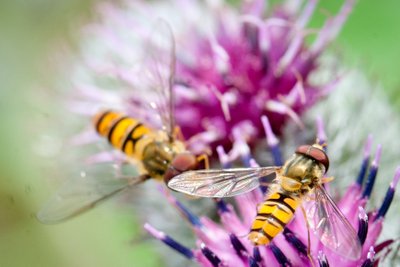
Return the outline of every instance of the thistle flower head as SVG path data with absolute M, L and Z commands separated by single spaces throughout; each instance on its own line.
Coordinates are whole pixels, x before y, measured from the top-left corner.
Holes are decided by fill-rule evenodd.
M 267 115 L 275 132 L 280 133 L 285 121 L 289 118 L 302 127 L 299 115 L 327 93 L 329 85 L 317 87 L 308 79 L 317 68 L 318 57 L 331 38 L 336 34 L 331 30 L 340 28 L 353 2 L 348 1 L 338 15 L 329 21 L 333 28 L 324 28 L 319 33 L 314 45 L 310 47 L 305 44 L 304 40 L 308 32 L 306 27 L 318 1 L 308 1 L 303 8 L 294 11 L 284 6 L 279 7 L 266 16 L 264 10 L 264 1 L 251 1 L 243 7 L 241 13 L 231 11 L 226 15 L 227 6 L 219 6 L 215 18 L 216 29 L 205 36 L 194 36 L 186 45 L 184 51 L 190 51 L 191 54 L 178 61 L 178 81 L 188 90 L 195 88 L 192 98 L 182 98 L 178 108 L 191 109 L 202 123 L 184 123 L 188 121 L 193 122 L 193 118 L 182 113 L 181 123 L 184 133 L 193 136 L 207 129 L 207 124 L 219 125 L 216 137 L 232 136 L 236 128 L 245 131 L 251 137 L 260 136 L 262 127 L 259 118 L 263 115 Z M 218 108 L 212 107 L 213 103 L 221 106 Z M 247 129 L 250 124 L 254 129 Z
M 188 142 L 190 149 L 195 152 L 220 145 L 230 145 L 229 138 L 234 138 L 234 131 L 241 132 L 246 141 L 251 141 L 262 134 L 262 124 L 259 118 L 263 115 L 268 116 L 272 130 L 279 135 L 286 121 L 292 120 L 301 127 L 303 126 L 299 116 L 330 91 L 338 78 L 333 74 L 330 81 L 322 85 L 314 83 L 311 78 L 312 74 L 321 69 L 319 58 L 324 49 L 338 33 L 354 4 L 354 0 L 347 0 L 337 15 L 328 19 L 320 31 L 307 30 L 307 25 L 317 5 L 317 1 L 287 1 L 269 10 L 264 1 L 246 1 L 241 7 L 234 7 L 220 1 L 214 2 L 189 1 L 147 2 L 124 3 L 124 8 L 105 3 L 100 6 L 101 22 L 86 26 L 85 35 L 89 36 L 83 46 L 83 61 L 73 76 L 77 97 L 71 106 L 76 111 L 90 115 L 97 112 L 99 108 L 116 108 L 135 117 L 148 119 L 141 106 L 147 105 L 146 88 L 143 84 L 143 67 L 139 57 L 147 52 L 146 47 L 151 25 L 148 14 L 154 18 L 161 17 L 171 25 L 176 41 L 176 72 L 174 84 L 174 90 L 176 97 L 176 120 Z M 306 44 L 305 39 L 308 34 L 316 34 L 315 41 L 310 45 Z M 175 18 L 168 14 L 173 9 Z M 164 55 L 156 54 L 156 58 Z
M 348 257 L 321 241 L 311 228 L 310 243 L 308 243 L 308 230 L 307 222 L 312 218 L 305 218 L 301 210 L 297 210 L 293 220 L 267 246 L 260 246 L 254 247 L 245 237 L 249 231 L 251 223 L 256 214 L 257 206 L 263 202 L 264 189 L 256 190 L 246 194 L 235 197 L 236 209 L 221 198 L 215 201 L 221 223 L 216 223 L 204 216 L 198 217 L 193 214 L 170 194 L 166 194 L 168 201 L 182 213 L 190 222 L 197 239 L 196 248 L 190 249 L 184 247 L 168 236 L 158 231 L 150 224 L 145 224 L 145 229 L 151 234 L 201 266 L 337 266 L 372 266 L 384 258 L 384 252 L 395 241 L 391 239 L 378 243 L 377 241 L 382 229 L 383 221 L 393 199 L 395 188 L 400 178 L 400 166 L 396 171 L 394 178 L 388 189 L 384 199 L 381 203 L 380 207 L 366 212 L 367 206 L 378 171 L 381 148 L 379 144 L 371 165 L 365 169 L 364 161 L 371 157 L 370 150 L 372 139 L 368 137 L 365 147 L 364 160 L 359 174 L 343 195 L 338 197 L 338 206 L 357 233 L 357 238 L 362 247 L 360 255 L 353 257 Z M 238 156 L 246 167 L 258 166 L 241 140 L 235 139 L 234 144 L 240 143 L 241 150 L 226 154 L 220 147 L 219 152 L 222 167 L 227 168 Z M 318 125 L 319 130 L 317 135 L 319 140 L 326 138 L 322 127 L 322 123 L 320 119 Z M 268 139 L 275 138 L 268 130 L 268 121 L 264 120 Z M 313 200 L 306 201 L 305 207 L 312 205 Z M 309 249 L 312 259 L 309 258 L 308 251 Z M 238 147 L 234 145 L 232 151 Z M 273 149 L 280 149 L 276 145 Z M 327 216 L 327 220 L 333 218 Z

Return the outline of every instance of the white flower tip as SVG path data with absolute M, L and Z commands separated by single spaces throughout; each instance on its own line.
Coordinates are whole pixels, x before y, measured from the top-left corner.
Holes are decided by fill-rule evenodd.
M 243 134 L 237 133 L 235 135 L 235 130 L 234 133 L 234 137 L 233 148 L 230 153 L 230 160 L 232 161 L 238 156 L 246 156 L 246 157 L 250 155 L 250 149 L 243 136 L 241 135 Z
M 210 34 L 209 40 L 213 53 L 214 60 L 217 70 L 221 73 L 227 73 L 230 69 L 230 59 L 229 55 L 225 49 L 219 44 L 214 36 Z
M 256 162 L 254 158 L 251 158 L 249 164 L 250 162 L 250 167 L 257 168 L 255 167 L 260 167 L 258 163 Z
M 217 153 L 222 155 L 226 155 L 225 151 L 223 147 L 224 146 L 219 145 L 218 147 L 217 145 L 216 151 L 217 149 Z
M 237 140 L 234 144 L 235 147 L 239 153 L 239 155 L 246 156 L 250 155 L 250 149 L 246 142 L 245 142 L 242 140 Z
M 305 128 L 297 113 L 289 106 L 285 103 L 273 100 L 268 100 L 265 105 L 265 109 L 270 111 L 275 112 L 279 114 L 283 114 L 288 116 L 302 129 L 304 129 Z
M 323 254 L 322 250 L 319 250 L 318 253 L 318 258 L 320 261 L 324 261 L 326 257 L 324 253 Z
M 237 127 L 233 128 L 232 133 L 235 140 L 238 141 L 243 139 L 241 131 L 237 128 L 235 128 Z
M 144 225 L 144 229 L 146 229 L 147 230 L 152 228 L 152 227 L 149 223 L 145 223 Z
M 267 116 L 263 115 L 261 118 L 264 129 L 266 136 L 267 142 L 270 147 L 277 145 L 279 142 L 278 138 L 276 136 L 273 132 Z
M 302 78 L 303 79 L 299 74 L 298 82 L 296 84 L 295 88 L 299 95 L 301 103 L 304 104 L 306 103 L 306 98 L 304 86 Z
M 368 217 L 365 211 L 362 206 L 360 206 L 358 207 L 359 213 L 359 219 L 362 220 L 367 221 L 368 219 Z
M 380 144 L 378 144 L 374 160 L 373 159 L 372 165 L 377 167 L 379 164 L 381 157 L 382 149 L 382 145 Z
M 373 247 L 372 245 L 369 249 L 369 251 L 367 257 L 368 259 L 372 261 L 374 260 L 375 252 Z
M 395 175 L 391 184 L 391 187 L 394 188 L 396 187 L 400 179 L 400 167 L 399 165 L 396 169 Z
M 243 144 L 248 145 L 246 144 L 247 136 L 246 131 L 241 127 L 234 127 L 232 130 L 233 139 L 236 141 L 234 142 L 241 145 Z
M 149 224 L 150 223 L 145 223 L 144 225 L 144 229 L 156 238 L 159 239 L 163 239 L 165 238 L 165 234 L 163 232 L 159 231 Z
M 229 162 L 229 158 L 224 149 L 222 146 L 217 146 L 216 150 L 220 161 L 222 165 L 224 165 L 228 163 Z

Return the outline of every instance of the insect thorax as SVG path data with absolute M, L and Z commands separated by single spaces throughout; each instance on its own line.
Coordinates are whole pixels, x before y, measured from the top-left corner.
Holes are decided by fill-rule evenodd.
M 286 161 L 279 174 L 279 179 L 281 183 L 282 188 L 287 191 L 299 194 L 304 194 L 311 190 L 316 184 L 320 183 L 320 178 L 324 175 L 325 170 L 321 163 L 312 158 L 305 155 L 295 153 L 291 158 Z
M 162 180 L 168 168 L 176 154 L 185 150 L 181 142 L 175 140 L 175 141 L 171 143 L 166 141 L 154 141 L 150 143 L 144 148 L 143 153 L 143 158 L 142 162 L 146 170 L 150 176 L 156 179 Z

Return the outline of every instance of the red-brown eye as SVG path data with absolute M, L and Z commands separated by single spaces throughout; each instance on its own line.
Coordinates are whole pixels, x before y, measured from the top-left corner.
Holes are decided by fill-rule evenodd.
M 322 164 L 325 168 L 325 173 L 326 173 L 329 167 L 329 159 L 325 152 L 322 150 L 313 146 L 307 145 L 302 145 L 297 148 L 295 152 L 301 154 L 305 155 L 313 159 Z
M 164 182 L 167 184 L 169 180 L 173 178 L 175 176 L 183 172 L 190 170 L 194 170 L 198 168 L 198 164 L 197 160 L 195 156 L 189 153 L 183 153 L 176 155 L 174 159 L 172 161 L 164 176 Z

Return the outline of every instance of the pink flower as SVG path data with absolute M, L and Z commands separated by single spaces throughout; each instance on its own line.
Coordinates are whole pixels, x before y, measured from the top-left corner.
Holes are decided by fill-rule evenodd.
M 307 230 L 304 218 L 300 210 L 296 211 L 294 219 L 287 225 L 282 233 L 278 234 L 268 246 L 253 247 L 245 236 L 249 231 L 251 223 L 255 216 L 257 205 L 263 201 L 263 188 L 234 198 L 238 213 L 233 206 L 220 199 L 216 202 L 221 223 L 216 223 L 204 216 L 198 217 L 192 213 L 170 194 L 165 192 L 168 201 L 180 211 L 191 224 L 197 240 L 195 249 L 190 249 L 180 244 L 167 235 L 157 230 L 149 224 L 145 224 L 145 229 L 151 234 L 182 254 L 191 260 L 203 266 L 312 266 L 307 255 Z M 315 235 L 311 234 L 310 250 L 314 261 L 314 266 L 376 266 L 384 258 L 395 239 L 391 239 L 378 243 L 377 241 L 382 229 L 383 221 L 392 201 L 396 186 L 400 178 L 400 166 L 396 171 L 395 177 L 389 187 L 381 206 L 366 213 L 365 209 L 371 194 L 378 170 L 381 151 L 381 146 L 377 148 L 376 154 L 371 164 L 369 164 L 372 139 L 369 137 L 366 143 L 362 165 L 357 178 L 342 196 L 338 197 L 338 206 L 357 232 L 358 238 L 362 246 L 361 256 L 354 260 L 347 259 L 336 252 L 323 245 Z M 236 158 L 241 158 L 245 166 L 257 166 L 245 142 L 238 135 L 234 142 L 232 150 L 227 155 L 220 146 L 219 151 L 221 164 L 225 168 L 229 167 Z M 268 141 L 275 140 L 275 144 L 270 146 L 270 151 L 279 150 L 277 138 L 270 130 L 269 122 L 263 116 L 263 121 Z M 318 120 L 318 139 L 324 141 L 325 137 L 322 127 L 322 121 Z M 275 164 L 278 165 L 283 161 L 275 159 Z
M 284 123 L 290 118 L 302 128 L 302 123 L 299 116 L 329 92 L 336 79 L 323 86 L 316 86 L 310 81 L 310 76 L 319 69 L 318 60 L 323 50 L 336 35 L 349 13 L 354 2 L 346 1 L 338 15 L 328 20 L 322 30 L 320 30 L 313 45 L 309 46 L 305 44 L 304 39 L 310 32 L 306 27 L 318 1 L 308 1 L 303 9 L 290 10 L 287 5 L 277 6 L 267 18 L 265 15 L 265 1 L 251 1 L 242 6 L 240 14 L 223 4 L 215 10 L 216 29 L 207 35 L 198 34 L 198 25 L 189 25 L 192 35 L 186 34 L 183 48 L 184 56 L 181 60 L 178 54 L 177 81 L 181 87 L 178 92 L 192 92 L 188 97 L 183 93 L 179 98 L 177 110 L 179 124 L 186 136 L 197 136 L 201 133 L 214 132 L 214 138 L 206 141 L 221 145 L 230 145 L 229 141 L 226 137 L 231 137 L 236 128 L 246 132 L 248 138 L 260 137 L 262 133 L 262 125 L 259 119 L 262 115 L 268 116 L 274 132 L 280 134 Z
M 149 98 L 143 85 L 143 69 L 140 58 L 146 53 L 146 44 L 152 23 L 149 18 L 161 17 L 171 25 L 176 41 L 176 73 L 174 90 L 176 94 L 176 120 L 188 142 L 189 147 L 194 153 L 221 145 L 228 149 L 235 131 L 240 131 L 250 143 L 262 135 L 262 124 L 259 119 L 262 115 L 268 116 L 273 132 L 280 134 L 285 123 L 290 119 L 303 128 L 300 115 L 332 90 L 338 79 L 334 69 L 330 81 L 322 85 L 312 81 L 311 76 L 326 67 L 318 60 L 326 47 L 339 32 L 354 4 L 354 0 L 347 0 L 336 16 L 329 18 L 319 31 L 308 30 L 307 25 L 317 5 L 317 0 L 307 1 L 302 8 L 302 1 L 287 1 L 268 10 L 264 1 L 259 0 L 247 1 L 238 8 L 220 1 L 211 2 L 175 0 L 167 3 L 140 1 L 124 3 L 122 8 L 111 4 L 103 4 L 99 7 L 100 21 L 87 26 L 82 44 L 82 60 L 73 71 L 72 80 L 77 89 L 70 107 L 75 111 L 91 116 L 101 108 L 115 108 L 133 117 L 148 121 L 142 107 L 148 105 Z M 306 44 L 305 36 L 316 33 L 316 40 L 310 45 Z

